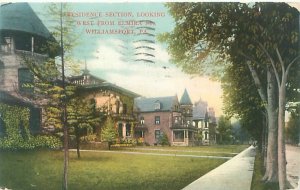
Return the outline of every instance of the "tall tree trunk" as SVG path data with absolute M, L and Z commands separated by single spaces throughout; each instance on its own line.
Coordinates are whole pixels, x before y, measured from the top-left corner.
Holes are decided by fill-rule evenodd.
M 64 140 L 64 167 L 63 184 L 63 190 L 67 190 L 68 188 L 68 172 L 69 158 L 69 154 L 68 136 L 67 119 L 67 115 L 66 106 L 64 102 L 63 109 L 63 122 Z
M 267 76 L 268 83 L 267 92 L 267 100 L 268 98 L 267 109 L 268 127 L 267 148 L 266 167 L 265 174 L 263 178 L 264 181 L 269 182 L 277 182 L 278 180 L 278 174 L 277 147 L 278 149 L 277 134 L 278 130 L 277 129 L 278 125 L 277 120 L 278 122 L 277 105 L 277 87 L 275 77 L 273 72 L 272 71 L 268 71 Z
M 263 118 L 262 133 L 262 141 L 261 145 L 262 143 L 261 147 L 262 146 L 261 150 L 261 154 L 263 157 L 263 162 L 264 164 L 263 163 L 264 168 L 266 167 L 267 153 L 267 133 L 268 129 L 267 128 L 268 126 L 267 121 L 268 123 L 267 119 L 267 115 L 265 113 Z
M 263 91 L 264 87 L 260 80 L 258 75 L 254 67 L 252 66 L 250 61 L 246 61 L 256 86 L 259 94 L 261 98 L 262 102 L 266 103 L 265 108 L 267 112 L 268 120 L 267 154 L 266 163 L 266 169 L 265 174 L 263 178 L 266 182 L 277 182 L 278 180 L 277 148 L 278 144 L 277 139 L 277 130 L 278 124 L 277 122 L 278 116 L 276 111 L 277 107 L 277 96 L 276 98 L 277 87 L 275 78 L 275 74 L 271 67 L 267 67 L 267 97 L 264 89 Z
M 287 182 L 286 170 L 286 166 L 285 141 L 285 112 L 286 96 L 286 92 L 285 88 L 286 80 L 284 76 L 279 90 L 279 105 L 278 124 L 278 164 L 279 176 L 278 174 L 279 180 L 279 184 L 280 190 L 285 190 Z
M 76 135 L 76 145 L 77 153 L 77 157 L 80 158 L 80 136 L 77 128 L 76 132 L 77 130 Z

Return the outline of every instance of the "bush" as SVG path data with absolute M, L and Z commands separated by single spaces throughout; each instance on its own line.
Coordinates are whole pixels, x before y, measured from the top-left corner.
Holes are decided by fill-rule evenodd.
M 27 139 L 29 140 L 25 140 L 20 137 L 18 138 L 10 138 L 8 137 L 0 138 L 0 150 L 31 150 L 39 148 L 59 149 L 60 147 L 61 149 L 62 145 L 61 141 L 57 138 L 53 136 L 43 136 L 39 135 L 34 137 L 32 136 Z
M 163 134 L 159 139 L 158 144 L 163 145 L 163 146 L 166 145 L 170 145 L 168 138 L 169 137 L 165 134 Z

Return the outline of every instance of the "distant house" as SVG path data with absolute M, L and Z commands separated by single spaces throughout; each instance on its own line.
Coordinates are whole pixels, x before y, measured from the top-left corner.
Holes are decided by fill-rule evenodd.
M 216 121 L 215 114 L 213 108 L 208 108 L 208 106 L 207 102 L 201 100 L 201 99 L 196 102 L 195 103 L 193 109 L 193 124 L 198 130 L 198 134 L 199 132 L 202 136 L 202 144 L 205 145 L 215 144 L 216 142 Z
M 189 96 L 186 89 L 179 103 L 177 96 L 162 97 L 148 98 L 140 97 L 135 99 L 135 111 L 137 115 L 139 122 L 135 129 L 135 134 L 136 138 L 142 138 L 144 142 L 149 144 L 154 145 L 158 144 L 162 135 L 167 135 L 170 145 L 174 145 L 183 146 L 193 145 L 194 141 L 194 133 L 198 130 L 192 126 L 192 104 L 190 100 Z
M 78 96 L 95 102 L 96 109 L 105 116 L 111 116 L 115 122 L 115 126 L 118 132 L 118 136 L 120 140 L 130 139 L 134 139 L 134 126 L 136 122 L 133 112 L 134 98 L 138 97 L 139 95 L 135 93 L 113 84 L 91 74 L 86 67 L 81 75 L 75 76 L 68 78 L 71 83 L 76 85 L 79 87 L 79 91 Z M 95 129 L 97 133 L 101 133 L 100 128 Z

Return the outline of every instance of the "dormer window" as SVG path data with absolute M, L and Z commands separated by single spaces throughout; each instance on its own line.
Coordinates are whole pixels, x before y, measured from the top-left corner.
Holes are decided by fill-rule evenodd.
M 140 119 L 140 123 L 143 125 L 145 122 L 144 117 L 141 117 Z
M 154 109 L 156 110 L 160 110 L 161 109 L 161 105 L 159 101 L 156 101 L 154 104 Z

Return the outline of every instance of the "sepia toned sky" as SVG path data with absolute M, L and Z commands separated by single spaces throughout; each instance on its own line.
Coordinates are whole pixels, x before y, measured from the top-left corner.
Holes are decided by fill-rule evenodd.
M 193 102 L 197 101 L 200 99 L 207 101 L 209 106 L 214 108 L 218 117 L 222 114 L 222 91 L 219 83 L 211 81 L 207 78 L 203 76 L 193 77 L 184 73 L 171 62 L 167 50 L 167 45 L 161 43 L 154 37 L 144 35 L 143 39 L 154 40 L 155 44 L 149 44 L 155 49 L 147 52 L 156 57 L 140 57 L 141 55 L 135 55 L 135 50 L 136 44 L 132 42 L 139 41 L 138 35 L 97 34 L 88 34 L 85 30 L 90 29 L 102 30 L 111 29 L 123 29 L 125 28 L 116 24 L 121 21 L 136 20 L 151 20 L 156 24 L 148 26 L 155 29 L 148 32 L 156 35 L 165 32 L 171 31 L 174 26 L 174 23 L 165 6 L 161 3 L 72 3 L 73 20 L 83 22 L 90 24 L 92 20 L 94 25 L 77 25 L 73 34 L 79 36 L 79 44 L 74 51 L 74 57 L 82 63 L 82 69 L 86 60 L 88 69 L 96 76 L 146 97 L 150 97 L 171 96 L 177 94 L 180 100 L 185 88 L 187 89 Z M 31 2 L 30 4 L 34 10 L 49 29 L 53 22 L 47 13 L 47 7 L 48 3 L 37 3 Z M 89 14 L 98 12 L 97 16 L 77 16 L 81 14 Z M 97 24 L 98 23 L 108 22 L 114 22 L 113 26 Z M 117 13 L 129 13 L 133 15 L 132 17 L 118 15 Z M 154 62 L 149 62 L 135 61 L 138 59 L 148 59 Z M 109 13 L 116 13 L 112 15 Z

